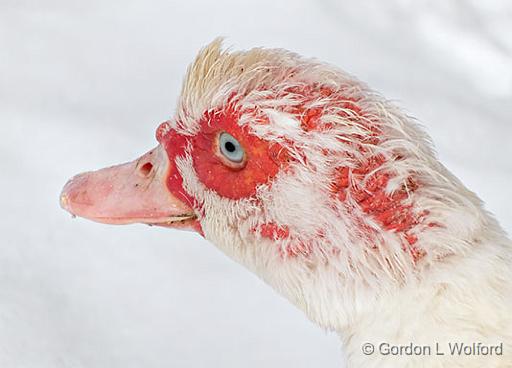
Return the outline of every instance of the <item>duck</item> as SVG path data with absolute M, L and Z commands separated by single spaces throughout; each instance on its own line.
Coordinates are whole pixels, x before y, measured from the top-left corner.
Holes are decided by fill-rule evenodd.
M 438 160 L 429 135 L 417 121 L 355 77 L 337 67 L 282 49 L 256 48 L 236 52 L 223 47 L 223 40 L 218 38 L 200 50 L 186 72 L 174 115 L 155 129 L 158 145 L 134 161 L 77 175 L 66 183 L 60 196 L 60 206 L 73 215 L 102 223 L 117 225 L 139 223 L 196 232 L 259 277 L 299 309 L 315 324 L 339 336 L 347 367 L 414 368 L 440 367 L 491 368 L 512 367 L 512 243 L 495 218 L 484 207 L 483 202 Z

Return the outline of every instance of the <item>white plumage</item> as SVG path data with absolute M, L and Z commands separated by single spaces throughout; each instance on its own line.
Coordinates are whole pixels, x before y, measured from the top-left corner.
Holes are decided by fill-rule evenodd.
M 512 367 L 512 260 L 511 243 L 495 219 L 483 209 L 482 202 L 440 163 L 433 152 L 428 136 L 414 120 L 355 78 L 336 68 L 283 50 L 254 49 L 246 52 L 224 52 L 218 39 L 201 51 L 187 73 L 175 117 L 159 129 L 162 138 L 171 133 L 184 139 L 183 149 L 176 151 L 161 138 L 162 149 L 166 147 L 173 175 L 181 180 L 181 194 L 190 199 L 189 204 L 206 238 L 227 254 L 257 274 L 319 325 L 339 334 L 348 358 L 348 367 Z M 223 117 L 227 110 L 236 116 L 235 126 L 269 147 L 286 153 L 286 161 L 273 157 L 279 171 L 257 182 L 249 195 L 226 195 L 221 189 L 235 184 L 229 180 L 239 174 L 231 173 L 213 188 L 204 178 L 215 181 L 215 166 L 208 170 L 198 164 L 198 137 L 204 135 L 205 126 L 215 130 L 214 117 Z M 383 343 L 392 346 L 422 345 L 441 348 L 446 354 L 389 356 L 378 350 Z M 460 356 L 449 353 L 449 345 L 455 343 L 502 347 L 502 354 Z M 366 343 L 372 343 L 378 351 L 366 356 L 361 347 Z M 246 146 L 248 162 L 256 155 Z M 69 208 L 70 196 L 64 194 L 65 206 Z M 267 173 L 268 166 L 253 169 Z

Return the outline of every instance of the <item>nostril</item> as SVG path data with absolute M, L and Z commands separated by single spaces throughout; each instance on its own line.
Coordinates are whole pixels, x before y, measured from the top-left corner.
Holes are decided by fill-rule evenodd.
M 146 163 L 140 167 L 140 173 L 145 177 L 149 176 L 153 168 L 153 164 L 149 162 Z

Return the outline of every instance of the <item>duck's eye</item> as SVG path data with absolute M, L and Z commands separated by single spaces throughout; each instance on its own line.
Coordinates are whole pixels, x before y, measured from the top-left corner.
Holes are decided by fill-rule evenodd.
M 231 162 L 235 164 L 239 164 L 243 162 L 245 155 L 245 151 L 237 140 L 231 135 L 228 133 L 224 132 L 219 135 L 219 148 L 221 155 Z

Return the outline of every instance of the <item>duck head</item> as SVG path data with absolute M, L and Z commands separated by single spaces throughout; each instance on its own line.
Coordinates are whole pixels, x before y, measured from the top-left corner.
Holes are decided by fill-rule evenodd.
M 468 240 L 481 224 L 478 201 L 435 158 L 426 135 L 411 119 L 355 78 L 338 69 L 283 50 L 255 49 L 244 52 L 224 52 L 218 39 L 201 51 L 187 72 L 174 117 L 160 125 L 156 132 L 158 146 L 132 162 L 76 176 L 67 183 L 61 195 L 61 206 L 74 215 L 109 224 L 141 223 L 196 231 L 232 258 L 249 268 L 305 312 L 314 321 L 327 328 L 341 329 L 362 310 L 369 309 L 382 294 L 399 288 L 442 259 L 467 248 Z

